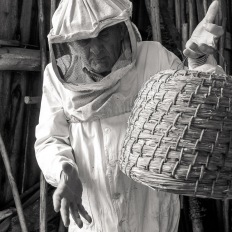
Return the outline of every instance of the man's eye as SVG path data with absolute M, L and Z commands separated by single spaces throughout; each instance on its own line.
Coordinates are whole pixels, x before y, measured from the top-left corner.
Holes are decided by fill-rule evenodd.
M 107 30 L 102 30 L 104 31 L 100 32 L 98 37 L 103 38 L 108 37 L 109 33 L 109 31 Z
M 78 40 L 77 42 L 79 46 L 87 46 L 89 44 L 90 40 L 91 39 L 85 39 L 81 40 Z

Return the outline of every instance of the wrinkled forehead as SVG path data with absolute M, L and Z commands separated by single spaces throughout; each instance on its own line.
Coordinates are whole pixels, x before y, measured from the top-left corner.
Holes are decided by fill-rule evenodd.
M 71 50 L 74 49 L 74 50 L 79 49 L 83 49 L 88 48 L 88 45 L 90 45 L 90 41 L 91 43 L 91 40 L 94 45 L 97 37 L 98 41 L 98 45 L 99 44 L 105 43 L 103 44 L 106 45 L 109 43 L 113 44 L 114 43 L 118 43 L 120 42 L 122 38 L 122 34 L 125 34 L 125 29 L 126 27 L 124 23 L 121 23 L 105 28 L 99 32 L 99 33 L 96 37 L 83 39 L 79 40 L 76 40 L 72 42 L 67 42 L 67 43 Z

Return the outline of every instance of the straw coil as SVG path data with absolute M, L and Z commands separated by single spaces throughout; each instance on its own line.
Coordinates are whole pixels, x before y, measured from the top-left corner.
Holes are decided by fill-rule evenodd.
M 156 74 L 147 81 L 140 91 L 136 100 L 129 119 L 127 131 L 122 150 L 120 161 L 120 168 L 126 175 L 139 182 L 153 188 L 184 195 L 220 199 L 231 198 L 232 194 L 232 109 L 232 77 L 225 75 L 220 75 L 187 70 L 166 70 Z

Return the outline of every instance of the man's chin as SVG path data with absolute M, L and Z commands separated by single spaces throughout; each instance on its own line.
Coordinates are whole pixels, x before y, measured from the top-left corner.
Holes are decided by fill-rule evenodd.
M 109 73 L 111 71 L 111 67 L 110 69 L 108 63 L 107 66 L 104 62 L 104 64 L 91 66 L 92 69 L 95 73 L 100 74 Z

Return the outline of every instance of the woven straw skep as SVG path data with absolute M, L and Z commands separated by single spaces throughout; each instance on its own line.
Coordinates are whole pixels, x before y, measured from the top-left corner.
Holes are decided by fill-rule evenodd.
M 127 175 L 136 181 L 154 188 L 183 195 L 203 197 L 219 199 L 232 198 L 232 187 L 231 185 L 232 175 L 232 80 L 231 76 L 205 73 L 187 70 L 165 70 L 155 75 L 148 80 L 140 91 L 136 100 L 128 122 L 128 127 L 120 159 L 120 168 Z

